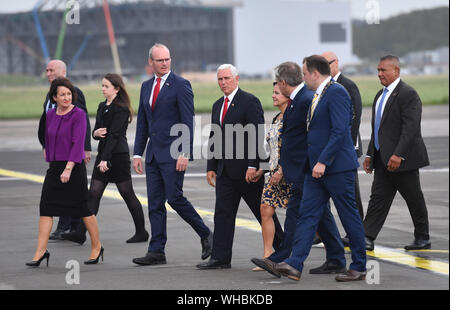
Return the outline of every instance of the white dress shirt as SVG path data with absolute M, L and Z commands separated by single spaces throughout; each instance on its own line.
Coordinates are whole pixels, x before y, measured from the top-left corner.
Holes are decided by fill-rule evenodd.
M 305 85 L 303 81 L 301 84 L 297 86 L 295 90 L 290 94 L 290 99 L 293 101 L 295 97 L 300 91 L 304 86 Z
M 382 116 L 387 102 L 394 89 L 396 88 L 400 81 L 400 77 L 398 78 L 388 86 L 386 88 L 389 90 L 388 91 L 385 96 L 382 108 L 381 115 Z M 375 111 L 376 112 L 378 111 L 378 107 L 380 103 L 382 96 L 381 94 L 378 99 L 376 104 Z M 384 92 L 384 88 L 383 87 L 383 90 Z
M 152 106 L 153 96 L 154 90 L 157 83 L 157 78 L 158 78 L 155 74 L 154 78 L 154 82 L 153 82 L 151 94 L 149 100 L 150 107 Z M 167 79 L 171 72 L 170 70 L 168 73 L 161 77 L 160 85 L 160 89 L 158 90 L 161 90 Z
M 225 94 L 223 98 L 225 104 L 225 99 L 228 97 L 227 113 L 228 113 L 230 105 L 234 98 L 239 88 L 240 87 L 236 87 L 236 88 L 231 94 L 227 96 Z M 222 124 L 222 115 L 224 107 L 224 104 L 222 104 L 221 113 L 220 111 L 220 116 L 219 120 L 221 126 Z

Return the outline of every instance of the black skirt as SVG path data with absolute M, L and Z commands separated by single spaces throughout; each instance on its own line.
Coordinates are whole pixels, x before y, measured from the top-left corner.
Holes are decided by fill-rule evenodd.
M 101 172 L 97 166 L 98 166 L 101 160 L 101 154 L 98 154 L 94 166 L 92 177 L 92 179 L 100 180 L 104 183 L 120 183 L 126 181 L 131 180 L 131 174 L 130 169 L 131 165 L 130 156 L 128 152 L 126 153 L 113 153 L 110 162 L 110 166 L 109 170 L 104 173 Z
M 67 216 L 77 218 L 86 217 L 93 214 L 88 208 L 88 198 L 87 175 L 86 168 L 84 161 L 80 164 L 75 164 L 72 170 L 69 182 L 65 183 L 61 183 L 60 176 L 66 167 L 67 161 L 59 161 L 55 162 L 51 162 L 46 174 L 42 190 L 40 205 L 40 216 Z

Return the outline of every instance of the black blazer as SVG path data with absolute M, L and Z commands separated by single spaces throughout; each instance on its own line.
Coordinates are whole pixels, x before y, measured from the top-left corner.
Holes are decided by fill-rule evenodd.
M 129 113 L 129 109 L 125 106 L 120 105 L 118 101 L 119 99 L 116 97 L 109 106 L 106 106 L 106 101 L 100 103 L 97 110 L 96 120 L 92 135 L 94 131 L 100 128 L 107 128 L 106 138 L 92 137 L 96 140 L 99 140 L 98 153 L 102 161 L 110 161 L 113 153 L 129 153 L 129 149 L 126 134 L 128 126 Z
M 85 111 L 86 115 L 87 124 L 85 140 L 85 144 L 84 151 L 92 151 L 91 144 L 91 140 L 90 136 L 91 128 L 84 95 L 79 88 L 75 87 L 77 94 L 77 100 L 73 104 L 78 107 Z M 45 148 L 45 140 L 46 118 L 46 109 L 47 103 L 49 99 L 49 94 L 47 93 L 45 101 L 43 105 L 43 112 L 40 119 L 39 123 L 38 132 L 38 138 L 40 143 L 43 148 Z
M 230 104 L 224 119 L 224 125 L 229 124 L 235 125 L 239 124 L 244 127 L 249 124 L 253 125 L 256 131 L 256 136 L 249 140 L 249 134 L 244 134 L 243 145 L 238 145 L 238 140 L 235 134 L 230 135 L 233 139 L 229 144 L 233 146 L 232 159 L 225 159 L 226 150 L 225 147 L 226 143 L 225 138 L 227 136 L 226 132 L 230 129 L 225 126 L 217 133 L 213 127 L 210 134 L 209 147 L 209 151 L 214 152 L 215 147 L 214 143 L 222 142 L 222 153 L 220 158 L 213 157 L 213 153 L 209 155 L 207 163 L 207 171 L 215 171 L 219 178 L 225 168 L 228 176 L 233 179 L 244 179 L 249 166 L 258 169 L 260 160 L 258 153 L 258 137 L 264 142 L 265 137 L 264 133 L 258 134 L 258 128 L 262 130 L 265 123 L 263 109 L 259 99 L 253 95 L 242 90 L 238 89 L 237 93 Z M 211 124 L 215 124 L 216 129 L 220 127 L 220 113 L 224 100 L 222 96 L 213 104 L 211 119 Z M 242 159 L 237 159 L 240 151 L 244 153 Z M 254 154 L 249 154 L 249 146 L 255 151 Z M 221 137 L 214 136 L 219 133 Z
M 351 98 L 352 106 L 352 119 L 351 134 L 353 143 L 356 147 L 358 141 L 358 149 L 356 150 L 358 158 L 363 154 L 362 143 L 359 131 L 360 124 L 361 120 L 362 108 L 362 102 L 359 90 L 356 84 L 351 80 L 346 77 L 341 73 L 337 81 L 339 83 L 346 89 L 349 94 Z
M 381 121 L 378 135 L 380 148 L 379 155 L 385 167 L 393 154 L 404 158 L 397 172 L 413 170 L 429 165 L 429 161 L 427 151 L 421 133 L 421 125 L 422 103 L 418 94 L 414 89 L 401 80 L 393 91 L 385 105 Z M 372 134 L 368 149 L 367 155 L 373 158 L 375 154 L 374 137 L 373 131 L 374 127 L 376 103 L 382 93 L 381 89 L 375 97 L 372 109 Z

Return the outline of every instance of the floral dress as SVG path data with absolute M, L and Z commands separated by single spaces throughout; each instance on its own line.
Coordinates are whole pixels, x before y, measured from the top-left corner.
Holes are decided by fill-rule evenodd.
M 278 170 L 279 166 L 278 164 L 281 146 L 281 134 L 283 126 L 283 118 L 278 114 L 275 118 L 267 134 L 266 139 L 270 148 L 270 158 L 269 163 L 270 171 L 269 178 L 265 181 L 262 197 L 261 204 L 265 204 L 277 208 L 286 208 L 290 197 L 291 185 L 287 183 L 283 177 L 278 185 L 271 185 L 269 181 L 273 174 Z

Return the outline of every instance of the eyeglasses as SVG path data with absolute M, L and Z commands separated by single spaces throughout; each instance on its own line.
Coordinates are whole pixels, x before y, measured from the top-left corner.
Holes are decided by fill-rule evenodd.
M 332 64 L 336 61 L 336 60 L 337 59 L 334 59 L 328 62 L 330 66 Z
M 154 59 L 154 61 L 160 64 L 164 63 L 165 62 L 167 63 L 171 61 L 171 58 L 167 58 L 165 59 Z

